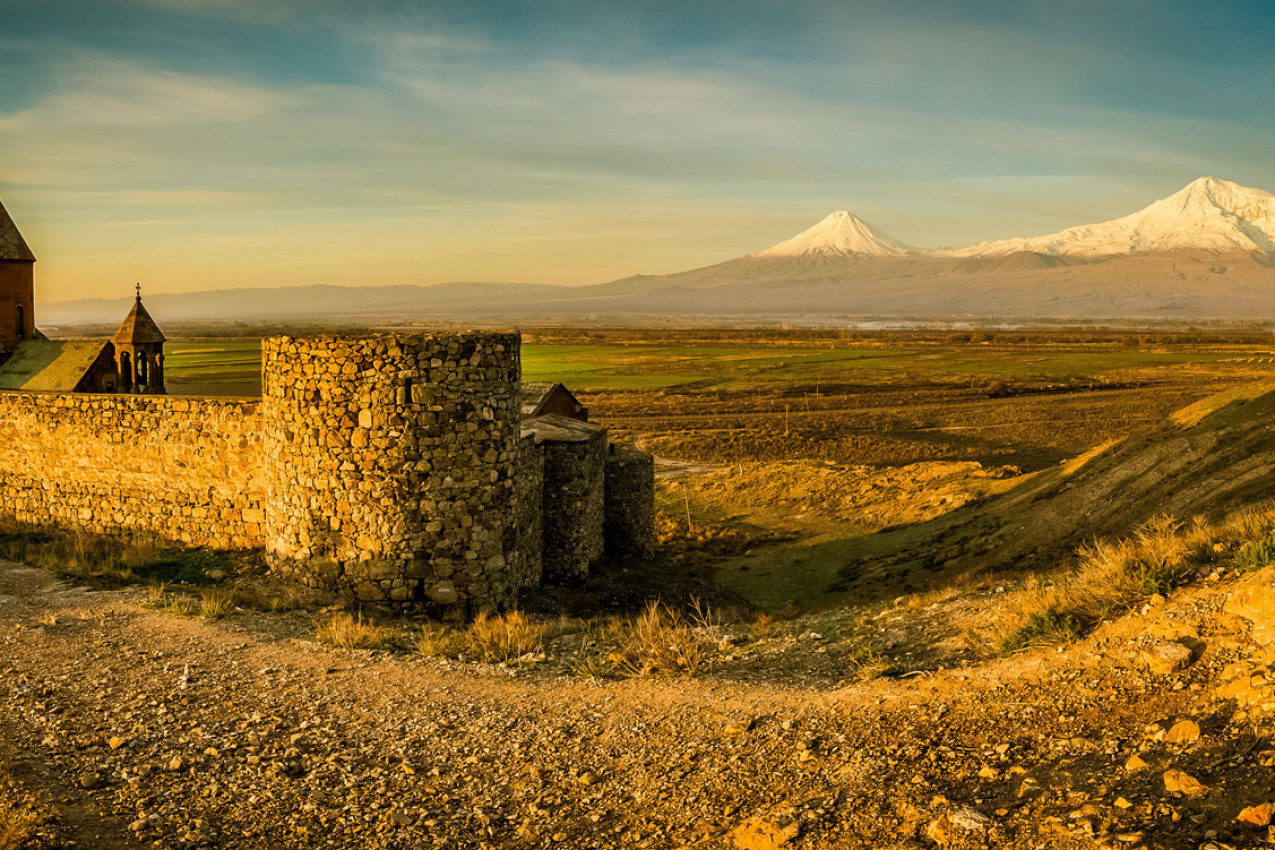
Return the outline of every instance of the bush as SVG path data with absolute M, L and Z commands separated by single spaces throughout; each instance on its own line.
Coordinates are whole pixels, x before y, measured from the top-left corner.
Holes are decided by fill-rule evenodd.
M 544 627 L 533 622 L 520 612 L 516 611 L 494 616 L 481 612 L 470 625 L 465 634 L 466 653 L 484 663 L 494 663 L 508 661 L 523 656 L 540 648 L 543 644 L 545 633 Z

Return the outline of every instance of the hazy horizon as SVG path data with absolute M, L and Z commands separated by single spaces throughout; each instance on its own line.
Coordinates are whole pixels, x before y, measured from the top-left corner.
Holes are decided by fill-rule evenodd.
M 8 1 L 0 61 L 8 82 L 0 99 L 0 196 L 36 253 L 39 301 L 128 296 L 135 280 L 154 293 L 262 286 L 427 284 L 470 280 L 576 285 L 690 269 L 766 248 L 838 209 L 848 209 L 904 243 L 933 247 L 1038 234 L 1127 214 L 1205 174 L 1264 189 L 1275 188 L 1275 168 L 1264 154 L 1275 119 L 1253 107 L 1251 93 L 1275 81 L 1267 58 L 1275 11 L 1261 4 L 1119 3 L 747 3 L 351 3 L 287 0 L 71 0 L 61 5 Z

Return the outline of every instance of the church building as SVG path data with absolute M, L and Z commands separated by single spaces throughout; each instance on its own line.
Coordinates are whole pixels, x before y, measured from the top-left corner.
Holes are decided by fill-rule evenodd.
M 0 203 L 0 390 L 108 393 L 116 392 L 164 394 L 164 336 L 144 307 L 139 286 L 133 307 L 111 340 L 50 340 L 35 327 L 33 267 L 36 259 L 9 214 Z

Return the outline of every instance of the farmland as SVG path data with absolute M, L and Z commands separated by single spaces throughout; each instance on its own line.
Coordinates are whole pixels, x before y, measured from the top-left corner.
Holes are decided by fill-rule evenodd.
M 660 480 L 661 536 L 673 552 L 711 564 L 721 581 L 763 606 L 834 603 L 839 563 L 865 554 L 875 530 L 929 519 L 1014 484 L 1022 475 L 1048 468 L 1149 426 L 1177 409 L 1229 385 L 1264 379 L 1275 366 L 1271 343 L 1264 335 L 1004 334 L 841 334 L 829 332 L 675 331 L 539 331 L 525 335 L 523 351 L 524 380 L 562 380 L 618 440 L 634 441 L 660 458 L 692 463 L 701 473 Z M 259 394 L 259 342 L 239 340 L 170 343 L 167 372 L 171 391 L 231 395 Z M 756 568 L 744 553 L 761 546 L 767 564 Z

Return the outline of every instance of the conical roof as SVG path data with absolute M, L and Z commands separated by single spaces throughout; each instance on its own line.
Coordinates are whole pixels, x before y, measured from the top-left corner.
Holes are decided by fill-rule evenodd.
M 166 341 L 164 336 L 143 305 L 139 294 L 132 309 L 112 338 L 113 342 L 121 344 L 130 344 L 162 343 Z
M 19 261 L 34 262 L 36 258 L 27 245 L 13 221 L 0 202 L 0 261 Z

